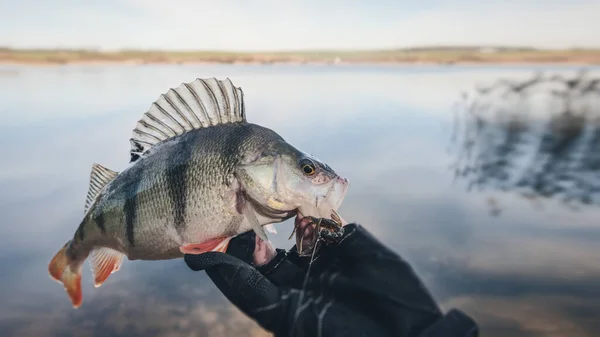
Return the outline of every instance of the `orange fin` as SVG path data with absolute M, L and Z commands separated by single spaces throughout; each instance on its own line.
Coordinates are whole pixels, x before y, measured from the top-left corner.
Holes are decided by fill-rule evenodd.
M 119 270 L 125 254 L 124 253 L 106 247 L 95 248 L 91 253 L 91 259 L 90 261 L 92 272 L 94 276 L 94 283 L 95 287 L 100 287 L 111 274 Z
M 73 267 L 73 263 L 66 254 L 66 252 L 69 242 L 67 242 L 55 255 L 49 264 L 48 268 L 50 276 L 55 280 L 62 284 L 70 298 L 74 308 L 78 308 L 82 302 L 81 275 L 81 266 Z
M 230 240 L 234 237 L 228 237 L 224 238 L 222 237 L 196 244 L 185 244 L 180 247 L 180 251 L 185 254 L 200 254 L 208 252 L 220 252 L 225 253 L 228 247 Z

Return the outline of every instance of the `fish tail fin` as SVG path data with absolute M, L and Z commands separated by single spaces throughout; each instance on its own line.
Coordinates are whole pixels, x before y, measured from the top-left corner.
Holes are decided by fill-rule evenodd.
M 70 298 L 74 308 L 78 308 L 81 304 L 82 300 L 81 277 L 81 265 L 76 263 L 67 255 L 67 250 L 71 241 L 68 241 L 55 255 L 50 262 L 48 268 L 50 277 L 62 284 Z

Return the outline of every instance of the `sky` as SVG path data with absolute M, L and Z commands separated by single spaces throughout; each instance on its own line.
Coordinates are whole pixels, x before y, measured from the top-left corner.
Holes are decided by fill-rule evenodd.
M 153 49 L 254 51 L 269 50 L 397 48 L 438 45 L 504 45 L 546 48 L 600 47 L 600 0 L 527 1 L 505 0 L 298 0 L 168 0 L 0 0 L 0 46 L 35 48 Z

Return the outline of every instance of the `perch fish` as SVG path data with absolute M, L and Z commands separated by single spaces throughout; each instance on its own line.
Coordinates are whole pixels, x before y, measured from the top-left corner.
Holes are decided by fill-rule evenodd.
M 162 93 L 137 123 L 132 135 L 129 165 L 120 173 L 97 164 L 93 164 L 83 218 L 73 236 L 52 258 L 48 268 L 50 276 L 64 286 L 74 308 L 79 308 L 82 302 L 81 273 L 83 262 L 89 257 L 95 286 L 100 287 L 111 274 L 119 270 L 125 256 L 130 260 L 160 260 L 180 258 L 185 254 L 199 254 L 211 251 L 225 252 L 231 238 L 253 229 L 262 240 L 269 241 L 265 231 L 275 232 L 273 225 L 295 216 L 328 217 L 340 207 L 350 183 L 325 163 L 291 145 L 273 130 L 247 121 L 243 91 L 227 79 L 198 79 Z

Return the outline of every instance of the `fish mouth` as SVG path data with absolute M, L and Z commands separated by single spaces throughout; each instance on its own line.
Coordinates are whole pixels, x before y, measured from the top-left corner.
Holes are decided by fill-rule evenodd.
M 338 176 L 326 196 L 326 199 L 333 201 L 332 207 L 335 212 L 341 205 L 347 193 L 350 183 L 348 179 Z
M 350 183 L 348 179 L 337 176 L 323 197 L 317 197 L 314 204 L 311 207 L 305 208 L 301 206 L 287 210 L 276 209 L 264 204 L 259 203 L 248 195 L 246 195 L 246 200 L 252 205 L 254 210 L 262 216 L 271 220 L 271 223 L 282 222 L 295 216 L 301 219 L 307 216 L 319 218 L 331 218 L 333 212 L 338 210 L 344 199 Z
M 311 206 L 301 207 L 297 208 L 297 216 L 301 219 L 307 216 L 318 218 L 326 218 L 330 219 L 332 217 L 332 213 L 337 211 L 345 198 L 350 183 L 348 179 L 337 176 L 333 181 L 333 182 L 327 191 L 324 196 L 319 196 L 315 199 L 315 203 Z

